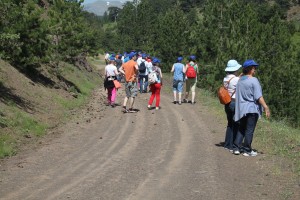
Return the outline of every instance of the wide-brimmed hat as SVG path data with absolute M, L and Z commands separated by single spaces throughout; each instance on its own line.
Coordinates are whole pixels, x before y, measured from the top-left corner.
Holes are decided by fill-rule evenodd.
M 227 64 L 227 67 L 225 69 L 226 72 L 233 72 L 238 70 L 239 68 L 240 70 L 241 65 L 235 60 L 229 60 Z
M 243 64 L 243 68 L 250 67 L 251 66 L 255 66 L 256 67 L 260 65 L 258 64 L 253 60 L 251 59 L 248 60 L 246 60 Z

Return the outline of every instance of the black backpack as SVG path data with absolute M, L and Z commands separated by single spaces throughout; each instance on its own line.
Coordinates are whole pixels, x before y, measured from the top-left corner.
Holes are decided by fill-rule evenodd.
M 141 62 L 141 64 L 139 66 L 139 72 L 141 73 L 145 73 L 146 71 L 146 67 L 145 62 Z

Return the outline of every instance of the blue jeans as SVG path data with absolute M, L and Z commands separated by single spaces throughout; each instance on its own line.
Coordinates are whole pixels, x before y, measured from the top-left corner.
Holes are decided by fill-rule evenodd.
M 239 129 L 234 143 L 235 149 L 241 150 L 243 147 L 243 150 L 247 152 L 251 152 L 252 150 L 251 143 L 252 145 L 253 136 L 256 125 L 259 117 L 257 113 L 249 113 L 238 121 L 240 122 L 239 126 Z M 244 143 L 242 147 L 242 144 L 244 138 Z
M 235 112 L 235 102 L 233 101 L 232 100 L 229 104 L 225 105 L 225 110 L 227 117 L 227 124 L 226 133 L 225 137 L 224 148 L 233 149 L 233 143 L 236 137 L 238 131 L 239 125 L 239 123 L 234 121 L 233 119 Z
M 147 92 L 148 82 L 148 76 L 146 75 L 139 75 L 140 90 L 140 93 L 145 92 Z

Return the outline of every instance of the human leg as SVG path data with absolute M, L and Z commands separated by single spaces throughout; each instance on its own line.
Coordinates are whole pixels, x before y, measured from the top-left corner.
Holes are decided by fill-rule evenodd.
M 188 101 L 188 98 L 191 87 L 191 83 L 190 79 L 187 79 L 186 82 L 185 93 L 185 97 L 183 101 L 185 103 L 189 102 Z
M 233 142 L 236 137 L 236 133 L 237 131 L 235 125 L 236 124 L 233 119 L 233 118 L 235 111 L 235 102 L 231 102 L 231 103 L 224 106 L 227 118 L 227 125 L 225 138 L 224 147 L 230 150 L 234 149 L 233 148 Z
M 112 92 L 113 88 L 107 88 L 107 102 L 109 106 L 112 102 Z
M 247 115 L 245 127 L 245 135 L 244 144 L 244 148 L 246 152 L 250 152 L 252 151 L 252 147 L 251 146 L 253 138 L 254 132 L 257 122 L 258 118 L 258 114 L 256 113 L 251 113 L 247 114 Z
M 173 103 L 176 104 L 176 100 L 177 102 L 176 98 L 177 100 L 177 91 L 176 90 L 174 91 L 173 89 Z
M 144 92 L 147 93 L 148 83 L 148 77 L 149 76 L 145 75 L 144 80 Z
M 192 100 L 191 101 L 193 105 L 195 102 L 195 98 L 196 84 L 196 79 L 191 79 L 190 82 L 191 80 L 191 84 L 190 89 L 192 93 Z
M 183 81 L 180 81 L 177 86 L 178 96 L 178 104 L 181 105 L 182 99 L 183 85 Z
M 235 122 L 240 124 L 239 125 L 237 132 L 236 137 L 234 141 L 233 147 L 234 151 L 235 154 L 240 154 L 240 152 L 242 149 L 242 144 L 245 134 L 246 117 L 246 116 L 242 118 L 238 121 L 240 122 Z M 235 153 L 236 151 L 239 153 Z
M 131 97 L 130 100 L 130 109 L 133 109 L 134 101 L 135 101 L 135 97 Z
M 114 105 L 115 103 L 117 93 L 117 89 L 114 87 L 113 89 L 112 87 L 111 100 L 111 105 Z
M 150 85 L 151 94 L 148 104 L 149 105 L 151 106 L 155 97 L 155 89 L 156 91 L 154 84 Z
M 156 91 L 155 89 L 156 104 L 156 108 L 160 109 L 159 108 L 160 104 L 160 97 L 161 85 L 162 84 L 158 83 L 154 85 L 156 86 L 155 87 Z

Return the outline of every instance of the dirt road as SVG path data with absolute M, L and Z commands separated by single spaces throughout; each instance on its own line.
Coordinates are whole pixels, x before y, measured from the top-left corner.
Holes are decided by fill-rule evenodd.
M 170 88 L 167 84 L 163 87 L 161 102 L 162 110 L 146 110 L 149 94 L 140 94 L 137 98 L 136 107 L 141 111 L 137 113 L 121 113 L 121 106 L 114 108 L 103 106 L 105 92 L 100 88 L 93 95 L 93 99 L 85 109 L 74 119 L 56 130 L 59 134 L 53 134 L 53 138 L 41 141 L 41 147 L 20 154 L 4 162 L 0 169 L 0 199 L 11 200 L 24 199 L 49 200 L 67 199 L 90 200 L 98 199 L 109 200 L 159 200 L 240 199 L 254 200 L 261 199 L 281 199 L 283 186 L 271 176 L 263 155 L 252 157 L 235 156 L 217 145 L 224 140 L 225 124 L 210 113 L 209 108 L 205 107 L 199 101 L 194 105 L 188 104 L 176 105 L 172 104 L 172 96 L 170 92 Z M 122 102 L 125 93 L 121 89 L 118 93 L 118 103 Z

